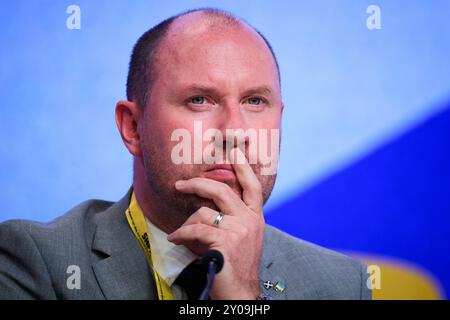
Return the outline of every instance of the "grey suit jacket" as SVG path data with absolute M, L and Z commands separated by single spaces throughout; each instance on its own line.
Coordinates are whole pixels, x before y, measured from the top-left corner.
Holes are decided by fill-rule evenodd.
M 0 299 L 157 299 L 153 276 L 143 251 L 128 225 L 124 213 L 129 204 L 130 191 L 121 200 L 115 203 L 98 200 L 91 200 L 81 203 L 64 215 L 47 224 L 21 220 L 12 220 L 0 224 Z M 371 294 L 366 285 L 367 274 L 365 266 L 356 260 L 290 236 L 268 225 L 265 230 L 263 251 L 260 269 L 261 290 L 275 299 L 371 299 Z M 268 281 L 274 285 L 280 281 L 285 284 L 285 290 L 280 292 L 271 287 L 267 289 L 263 283 Z M 74 275 L 78 275 L 79 285 L 74 287 Z

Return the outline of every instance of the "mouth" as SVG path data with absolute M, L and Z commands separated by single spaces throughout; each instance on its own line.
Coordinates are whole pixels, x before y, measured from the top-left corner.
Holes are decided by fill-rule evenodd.
M 223 181 L 232 180 L 236 179 L 236 176 L 233 168 L 231 164 L 219 164 L 211 166 L 208 170 L 207 170 L 203 173 L 204 177 L 209 178 L 214 180 Z

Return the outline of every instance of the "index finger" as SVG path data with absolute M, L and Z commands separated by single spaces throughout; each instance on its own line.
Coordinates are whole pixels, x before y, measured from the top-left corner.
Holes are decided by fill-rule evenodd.
M 230 150 L 230 157 L 231 163 L 236 174 L 238 180 L 243 190 L 243 200 L 246 205 L 253 211 L 257 213 L 261 212 L 262 202 L 262 190 L 261 185 L 256 175 L 247 160 L 243 152 L 238 148 L 234 148 Z

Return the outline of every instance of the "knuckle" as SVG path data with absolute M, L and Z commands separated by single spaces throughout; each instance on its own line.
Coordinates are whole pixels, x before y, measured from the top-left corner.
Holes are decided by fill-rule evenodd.
M 259 179 L 256 178 L 254 183 L 253 184 L 253 188 L 256 192 L 261 193 L 262 193 L 262 186 L 259 180 Z
M 230 198 L 235 196 L 235 193 L 231 187 L 227 184 L 222 184 L 221 188 L 222 188 L 221 192 L 223 196 Z
M 205 218 L 207 216 L 208 212 L 207 207 L 203 206 L 201 207 L 197 210 L 197 215 L 198 215 L 203 218 Z
M 245 239 L 251 232 L 250 233 L 250 228 L 246 227 L 247 226 L 243 226 L 240 228 L 240 232 L 244 235 Z
M 203 235 L 201 226 L 200 224 L 196 224 L 194 230 L 194 236 L 193 234 L 194 241 L 202 242 L 200 241 L 203 239 Z
M 241 240 L 241 235 L 237 232 L 231 232 L 229 235 L 229 241 L 233 243 L 239 243 Z
M 191 184 L 191 186 L 194 190 L 198 190 L 199 186 L 201 183 L 201 182 L 200 178 L 193 178 L 189 180 Z
M 193 234 L 196 239 L 200 231 L 200 226 L 199 224 L 195 224 L 191 226 L 191 228 L 190 232 L 193 233 Z
M 201 222 L 206 223 L 208 224 L 212 218 L 211 209 L 210 209 L 206 207 L 202 207 L 200 212 Z

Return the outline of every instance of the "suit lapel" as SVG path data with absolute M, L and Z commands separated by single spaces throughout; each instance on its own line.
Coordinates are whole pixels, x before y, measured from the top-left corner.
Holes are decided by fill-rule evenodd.
M 96 227 L 92 245 L 92 249 L 94 258 L 94 262 L 92 266 L 98 283 L 106 299 L 143 299 L 148 300 L 157 299 L 157 295 L 152 272 L 148 264 L 144 253 L 137 240 L 134 236 L 125 218 L 125 211 L 129 204 L 131 194 L 131 190 L 119 201 L 106 210 L 94 216 Z

